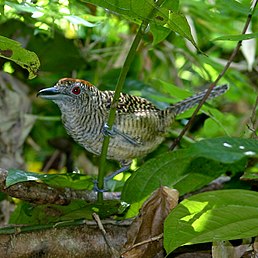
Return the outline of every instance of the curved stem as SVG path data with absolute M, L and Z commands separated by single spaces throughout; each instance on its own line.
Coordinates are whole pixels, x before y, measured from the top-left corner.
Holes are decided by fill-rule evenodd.
M 141 24 L 133 41 L 124 63 L 117 82 L 115 91 L 107 123 L 108 127 L 111 129 L 115 121 L 116 109 L 123 86 L 128 72 L 131 64 L 133 60 L 138 46 L 147 28 L 150 19 L 155 13 L 158 7 L 162 5 L 165 0 L 159 0 L 154 3 L 153 8 L 148 16 Z M 98 176 L 98 188 L 103 190 L 104 186 L 105 168 L 106 163 L 106 159 L 110 137 L 105 135 L 104 138 L 100 159 L 100 164 Z M 103 201 L 103 193 L 99 191 L 98 196 L 98 200 L 99 202 Z
M 147 26 L 144 22 L 143 22 L 139 28 L 137 33 L 134 39 L 127 56 L 119 76 L 114 95 L 109 115 L 108 119 L 107 124 L 110 129 L 113 125 L 115 120 L 116 110 L 117 105 L 119 100 L 120 92 L 121 92 L 128 72 L 131 64 L 133 60 L 138 46 L 140 42 L 145 30 Z M 105 169 L 106 159 L 110 137 L 108 136 L 104 136 L 104 138 L 100 160 L 100 164 L 98 176 L 98 186 L 99 190 L 104 188 L 104 183 Z M 103 199 L 103 193 L 99 191 L 98 196 L 98 201 L 102 201 Z

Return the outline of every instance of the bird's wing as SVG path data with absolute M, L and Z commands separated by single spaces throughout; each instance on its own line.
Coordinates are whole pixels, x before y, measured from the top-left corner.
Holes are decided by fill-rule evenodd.
M 141 142 L 138 141 L 132 137 L 128 134 L 124 133 L 120 130 L 114 125 L 113 125 L 111 129 L 109 128 L 107 124 L 105 124 L 103 130 L 103 134 L 112 137 L 120 136 L 129 143 L 133 145 L 137 146 L 141 145 Z
M 113 131 L 118 135 L 119 135 L 125 139 L 125 140 L 133 145 L 138 146 L 142 144 L 142 142 L 141 142 L 136 139 L 135 139 L 128 134 L 121 132 L 118 128 L 117 130 L 116 126 L 113 126 Z
M 116 114 L 116 120 L 114 125 L 112 129 L 107 132 L 111 137 L 120 136 L 127 142 L 135 146 L 139 146 L 143 145 L 147 142 L 152 141 L 155 136 L 160 134 L 163 129 L 159 116 L 159 109 L 155 107 L 152 103 L 147 100 L 143 98 L 122 93 L 121 93 L 117 107 Z M 107 99 L 107 104 L 106 106 L 108 113 L 110 108 L 112 100 L 110 97 L 105 99 Z

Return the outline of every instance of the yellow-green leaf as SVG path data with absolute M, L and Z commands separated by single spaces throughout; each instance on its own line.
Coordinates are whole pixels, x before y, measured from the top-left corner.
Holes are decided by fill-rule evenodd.
M 23 68 L 28 70 L 29 74 L 29 79 L 33 79 L 36 75 L 40 65 L 40 61 L 35 53 L 30 51 L 23 48 L 19 42 L 10 39 L 2 36 L 0 36 L 0 57 L 10 60 L 16 63 L 22 67 Z

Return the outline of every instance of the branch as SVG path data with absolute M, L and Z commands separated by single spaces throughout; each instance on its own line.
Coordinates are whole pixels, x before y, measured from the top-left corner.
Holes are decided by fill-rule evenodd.
M 151 257 L 158 253 L 163 253 L 163 249 L 161 235 L 163 232 L 164 221 L 168 214 L 177 205 L 179 193 L 176 190 L 165 187 L 160 187 L 146 200 L 141 209 L 140 215 L 133 221 L 129 219 L 120 221 L 116 221 L 112 219 L 106 219 L 101 221 L 97 215 L 93 216 L 97 222 L 83 219 L 77 220 L 62 221 L 55 223 L 27 225 L 12 225 L 0 228 L 0 251 L 1 257 L 36 257 L 43 253 L 48 257 L 74 257 L 75 252 L 77 257 L 120 257 L 121 252 L 126 257 L 133 257 L 134 252 L 144 254 L 136 257 Z
M 34 181 L 30 181 L 18 183 L 13 185 L 9 187 L 6 187 L 6 179 L 9 171 L 0 168 L 0 191 L 5 193 L 12 197 L 18 198 L 25 201 L 36 204 L 49 204 L 68 205 L 72 200 L 76 199 L 80 199 L 90 203 L 97 201 L 97 196 L 96 192 L 92 191 L 83 190 L 75 190 L 68 188 L 54 188 L 47 185 L 43 183 L 39 183 Z M 112 200 L 120 198 L 120 193 L 105 192 L 103 197 L 107 200 Z
M 237 45 L 233 51 L 227 63 L 222 71 L 218 76 L 213 83 L 211 83 L 205 95 L 193 113 L 190 119 L 179 135 L 174 141 L 170 148 L 170 150 L 174 150 L 174 149 L 178 144 L 181 140 L 184 135 L 190 128 L 192 126 L 197 114 L 201 108 L 205 101 L 206 101 L 212 90 L 217 84 L 219 81 L 224 75 L 230 66 L 239 50 L 241 46 L 243 40 L 239 40 L 241 41 L 238 41 Z M 256 7 L 257 3 L 258 0 L 255 0 L 253 3 L 247 18 L 246 22 L 242 31 L 242 34 L 245 34 L 250 23 Z
M 45 229 L 42 225 L 30 226 L 18 226 L 5 228 L 1 228 L 0 237 L 0 251 L 1 257 L 7 257 L 11 258 L 20 257 L 42 257 L 42 253 L 44 257 L 104 257 L 111 257 L 110 248 L 103 239 L 102 233 L 95 221 L 82 221 L 81 224 L 73 225 L 69 225 L 69 223 L 60 223 L 46 227 Z M 123 246 L 127 239 L 126 233 L 127 235 L 128 226 L 132 223 L 120 223 L 116 222 L 102 221 L 102 223 L 105 227 L 106 233 L 112 244 L 120 253 L 123 249 Z M 12 230 L 9 234 L 7 229 L 12 229 Z M 6 233 L 3 232 L 5 229 Z
M 120 257 L 119 251 L 115 248 L 112 241 L 111 242 L 104 227 L 102 222 L 99 217 L 98 214 L 94 213 L 93 212 L 93 217 L 97 224 L 99 229 L 100 230 L 105 241 L 109 248 L 110 252 L 112 256 L 113 257 L 111 258 Z
M 247 124 L 248 129 L 252 132 L 251 137 L 251 138 L 256 139 L 258 139 L 257 131 L 258 123 L 257 114 L 256 116 L 257 111 L 256 111 L 258 107 L 258 95 L 256 98 L 256 101 L 254 105 L 250 119 L 250 124 Z

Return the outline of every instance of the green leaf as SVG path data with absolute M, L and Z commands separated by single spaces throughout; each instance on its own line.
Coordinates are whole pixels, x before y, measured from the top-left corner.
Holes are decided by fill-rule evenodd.
M 35 53 L 30 51 L 23 48 L 19 42 L 12 40 L 2 36 L 0 36 L 0 57 L 10 60 L 16 63 L 22 67 L 23 68 L 28 70 L 29 74 L 29 79 L 33 79 L 36 75 L 40 65 L 40 61 Z
M 252 184 L 257 184 L 258 180 L 258 162 L 255 163 L 253 167 L 248 167 L 248 168 L 241 177 L 241 180 L 246 181 L 247 181 Z
M 185 150 L 180 150 L 178 151 L 165 153 L 155 158 L 148 161 L 132 174 L 130 178 L 126 182 L 123 189 L 121 198 L 126 202 L 132 204 L 132 203 L 141 201 L 145 197 L 152 193 L 156 189 L 162 185 L 171 187 L 184 176 L 184 172 L 188 164 L 187 160 L 191 158 L 188 155 Z
M 88 205 L 85 205 L 85 201 L 79 200 L 73 200 L 70 204 L 65 206 L 57 205 L 52 205 L 48 204 L 44 205 L 35 205 L 25 202 L 20 202 L 14 211 L 11 215 L 9 223 L 14 224 L 26 224 L 33 225 L 46 224 L 50 223 L 64 221 L 60 218 L 67 216 L 70 220 L 80 219 L 83 218 L 92 219 L 92 210 L 90 206 L 86 211 L 85 207 Z M 77 213 L 79 209 L 84 209 L 84 213 Z M 73 211 L 75 213 L 72 215 Z
M 94 212 L 99 214 L 100 218 L 107 218 L 115 214 L 118 214 L 120 209 L 122 205 L 119 200 L 105 200 L 105 202 L 88 204 L 85 204 L 81 207 L 77 207 L 79 208 L 70 211 L 70 212 L 66 210 L 66 213 L 57 220 L 59 220 L 64 221 L 84 218 L 91 219 L 92 219 L 92 215 Z
M 160 186 L 163 185 L 175 188 L 180 192 L 180 195 L 196 190 L 208 184 L 213 180 L 230 170 L 233 174 L 244 170 L 248 158 L 252 158 L 257 156 L 258 145 L 258 141 L 253 139 L 244 139 L 236 138 L 222 137 L 220 138 L 208 139 L 193 144 L 188 148 L 162 154 L 144 163 L 126 182 L 122 192 L 122 199 L 128 203 L 132 203 L 139 202 Z
M 231 138 L 227 137 L 222 137 L 220 138 L 215 138 L 201 141 L 195 144 L 192 144 L 189 149 L 189 153 L 195 153 L 195 155 L 207 158 L 225 163 L 233 163 L 243 158 L 254 157 L 258 157 L 258 141 L 254 139 Z
M 164 246 L 168 254 L 182 245 L 210 242 L 220 240 L 229 240 L 245 238 L 256 236 L 258 233 L 258 209 L 257 205 L 258 201 L 258 193 L 246 190 L 222 190 L 218 191 L 214 191 L 198 194 L 184 200 L 170 213 L 165 222 L 164 227 Z
M 158 26 L 154 23 L 150 25 L 150 31 L 152 32 L 153 36 L 153 41 L 152 43 L 154 46 L 166 39 L 167 36 L 171 33 L 170 29 L 164 27 Z
M 5 1 L 5 4 L 13 8 L 18 12 L 26 13 L 27 12 L 29 13 L 42 12 L 42 9 L 36 6 L 30 5 L 27 3 L 16 3 L 8 1 Z
M 9 169 L 8 171 L 8 175 L 6 179 L 6 186 L 8 187 L 14 184 L 21 182 L 32 181 L 43 182 L 48 185 L 55 187 L 63 187 L 63 188 L 67 187 L 72 188 L 77 190 L 81 190 L 92 189 L 93 187 L 93 181 L 91 177 L 86 175 L 77 174 L 77 173 L 55 174 L 47 174 L 28 172 L 22 170 L 16 169 Z
M 80 17 L 73 15 L 68 15 L 63 17 L 72 23 L 72 24 L 83 25 L 87 27 L 95 27 L 97 24 L 92 23 Z
M 39 224 L 45 224 L 70 220 L 85 219 L 91 220 L 93 212 L 98 213 L 101 218 L 106 218 L 111 216 L 115 214 L 121 214 L 120 210 L 124 211 L 122 205 L 119 200 L 107 200 L 102 203 L 95 203 L 89 204 L 82 200 L 72 200 L 70 204 L 65 206 L 49 204 L 39 205 L 35 205 L 25 202 L 19 202 L 15 210 L 12 214 L 9 223 L 18 224 L 28 224 L 32 225 Z
M 125 0 L 121 1 L 113 0 L 96 0 L 86 1 L 84 2 L 89 2 L 107 9 L 125 17 L 127 19 L 131 20 L 135 22 L 140 22 L 146 20 L 151 24 L 155 24 L 155 30 L 152 31 L 157 34 L 157 27 L 164 27 L 170 30 L 175 32 L 191 41 L 194 46 L 197 47 L 195 42 L 191 34 L 191 30 L 189 25 L 184 15 L 178 12 L 178 1 L 174 1 L 170 0 L 164 1 L 162 6 L 158 8 L 155 5 L 154 1 L 150 0 L 141 1 L 135 0 Z M 157 35 L 153 37 L 159 38 L 162 37 Z
M 165 93 L 170 95 L 171 96 L 170 101 L 172 98 L 174 103 L 175 103 L 185 98 L 189 97 L 193 95 L 192 93 L 188 92 L 184 89 L 182 89 L 179 87 L 175 85 L 159 79 L 160 78 L 156 78 L 151 80 L 151 83 L 155 85 L 159 85 L 159 90 Z
M 223 40 L 230 41 L 236 41 L 247 40 L 255 38 L 258 38 L 258 32 L 256 33 L 243 34 L 233 35 L 227 35 L 218 37 L 212 40 L 213 41 Z
M 170 12 L 169 14 L 169 18 L 168 20 L 166 25 L 165 23 L 165 26 L 173 31 L 178 33 L 185 38 L 192 42 L 195 47 L 196 47 L 196 45 L 194 39 L 192 38 L 191 31 L 190 27 L 185 16 L 182 14 L 175 12 Z

